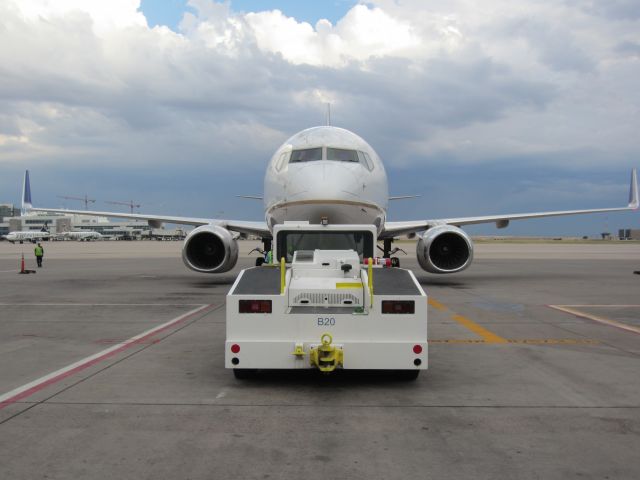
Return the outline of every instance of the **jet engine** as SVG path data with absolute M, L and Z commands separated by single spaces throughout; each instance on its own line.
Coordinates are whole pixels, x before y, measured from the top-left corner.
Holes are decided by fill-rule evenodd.
M 236 264 L 238 257 L 238 248 L 237 241 L 227 229 L 214 225 L 204 225 L 195 229 L 186 237 L 182 252 L 182 258 L 185 265 L 192 270 L 203 273 L 222 273 L 231 270 Z
M 464 231 L 457 227 L 449 225 L 441 225 L 428 230 L 421 235 L 417 245 L 417 258 L 420 265 L 423 269 L 431 273 L 452 273 L 464 270 L 471 264 L 473 257 L 473 244 L 471 239 Z

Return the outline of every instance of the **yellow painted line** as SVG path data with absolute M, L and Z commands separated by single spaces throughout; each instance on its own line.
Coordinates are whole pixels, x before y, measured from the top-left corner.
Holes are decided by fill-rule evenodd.
M 638 334 L 640 334 L 640 328 L 622 323 L 602 316 L 599 316 L 583 312 L 574 308 L 570 308 L 573 306 L 559 305 L 549 305 L 549 307 L 560 311 L 574 315 L 578 317 L 585 318 L 600 323 L 618 328 Z M 589 305 L 584 305 L 583 308 L 590 307 Z
M 505 339 L 506 343 L 513 344 L 545 345 L 597 345 L 601 343 L 598 340 L 588 339 Z M 496 343 L 488 341 L 473 339 L 432 339 L 428 340 L 428 344 L 485 344 Z
M 428 304 L 438 310 L 442 311 L 446 311 L 447 309 L 447 307 L 433 298 L 429 298 L 428 300 Z
M 336 283 L 336 289 L 359 289 L 363 288 L 362 283 Z
M 508 342 L 514 344 L 548 345 L 596 345 L 601 343 L 598 340 L 586 339 L 509 339 Z
M 461 315 L 455 314 L 450 317 L 460 324 L 483 338 L 486 343 L 508 343 L 508 340 L 497 335 L 488 330 L 469 319 Z

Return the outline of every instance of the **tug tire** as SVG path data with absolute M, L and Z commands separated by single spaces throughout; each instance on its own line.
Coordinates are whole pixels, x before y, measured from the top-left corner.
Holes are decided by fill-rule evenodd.
M 400 370 L 396 371 L 395 375 L 399 380 L 408 381 L 415 381 L 418 377 L 420 373 L 420 370 L 415 369 L 417 370 Z
M 257 372 L 257 369 L 243 369 L 235 368 L 234 370 L 233 368 L 234 377 L 239 380 L 244 380 L 254 378 Z

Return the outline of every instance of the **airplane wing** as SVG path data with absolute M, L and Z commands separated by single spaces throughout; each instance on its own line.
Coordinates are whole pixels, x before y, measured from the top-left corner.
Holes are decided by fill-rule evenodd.
M 185 217 L 161 215 L 153 215 L 133 213 L 129 214 L 125 213 L 98 211 L 76 210 L 41 208 L 31 207 L 30 211 L 54 213 L 71 214 L 97 216 L 147 221 L 151 226 L 158 227 L 163 223 L 168 223 L 186 225 L 198 226 L 211 224 L 223 227 L 235 232 L 263 236 L 270 236 L 271 234 L 265 222 L 243 221 L 189 217 Z
M 380 238 L 389 238 L 424 231 L 436 225 L 449 225 L 460 226 L 485 223 L 491 223 L 495 222 L 498 228 L 503 228 L 507 226 L 511 220 L 515 220 L 559 216 L 612 212 L 617 211 L 634 210 L 638 209 L 639 205 L 637 175 L 635 167 L 631 173 L 631 182 L 629 196 L 629 202 L 626 207 L 574 210 L 523 213 L 467 217 L 435 219 L 430 220 L 386 222 Z

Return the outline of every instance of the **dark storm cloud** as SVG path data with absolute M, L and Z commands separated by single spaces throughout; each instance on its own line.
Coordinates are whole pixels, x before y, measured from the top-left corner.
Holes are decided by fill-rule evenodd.
M 539 18 L 522 18 L 510 22 L 504 26 L 502 31 L 508 41 L 513 41 L 520 37 L 526 39 L 531 49 L 536 52 L 539 60 L 553 69 L 558 71 L 573 70 L 580 72 L 592 72 L 596 67 L 596 63 L 587 52 L 588 48 L 583 47 L 564 22 L 549 22 L 545 19 Z
M 595 15 L 614 20 L 625 21 L 640 19 L 640 3 L 636 0 L 588 0 L 579 2 L 573 1 L 567 2 L 571 5 L 580 7 L 584 11 L 592 15 Z
M 615 46 L 614 51 L 624 56 L 629 57 L 636 58 L 640 58 L 640 43 L 629 41 L 626 41 L 619 43 Z
M 432 191 L 431 204 L 453 192 L 442 214 L 464 214 L 459 198 L 472 202 L 478 213 L 495 211 L 497 201 L 455 195 L 475 187 L 472 179 L 453 186 L 442 180 L 453 177 L 480 178 L 489 185 L 481 194 L 513 183 L 538 193 L 555 174 L 588 176 L 598 167 L 610 176 L 625 170 L 640 158 L 637 118 L 639 63 L 638 17 L 629 3 L 599 10 L 595 4 L 526 3 L 516 9 L 499 2 L 483 2 L 487 14 L 479 16 L 470 2 L 443 2 L 426 9 L 422 2 L 390 2 L 388 11 L 361 8 L 343 19 L 342 30 L 325 25 L 317 30 L 269 12 L 253 23 L 220 5 L 198 0 L 199 8 L 183 22 L 181 35 L 162 28 L 150 29 L 135 18 L 135 6 L 114 15 L 115 27 L 100 21 L 103 13 L 70 11 L 57 4 L 42 2 L 55 11 L 30 16 L 8 1 L 0 7 L 0 189 L 13 192 L 25 167 L 32 168 L 40 200 L 82 188 L 107 197 L 145 197 L 152 211 L 201 215 L 215 215 L 198 204 L 214 205 L 237 217 L 255 205 L 228 201 L 235 193 L 260 194 L 264 167 L 274 149 L 297 130 L 324 123 L 325 101 L 332 102 L 333 124 L 353 130 L 372 144 L 386 160 L 396 194 Z M 550 172 L 534 186 L 521 185 L 519 178 L 541 169 Z M 174 203 L 171 209 L 156 208 L 164 199 Z M 86 2 L 86 8 L 105 8 L 102 2 Z M 536 198 L 519 196 L 522 206 Z M 551 185 L 557 192 L 567 183 L 557 182 Z M 434 183 L 426 184 L 422 174 L 427 172 Z M 614 12 L 630 12 L 626 20 Z

